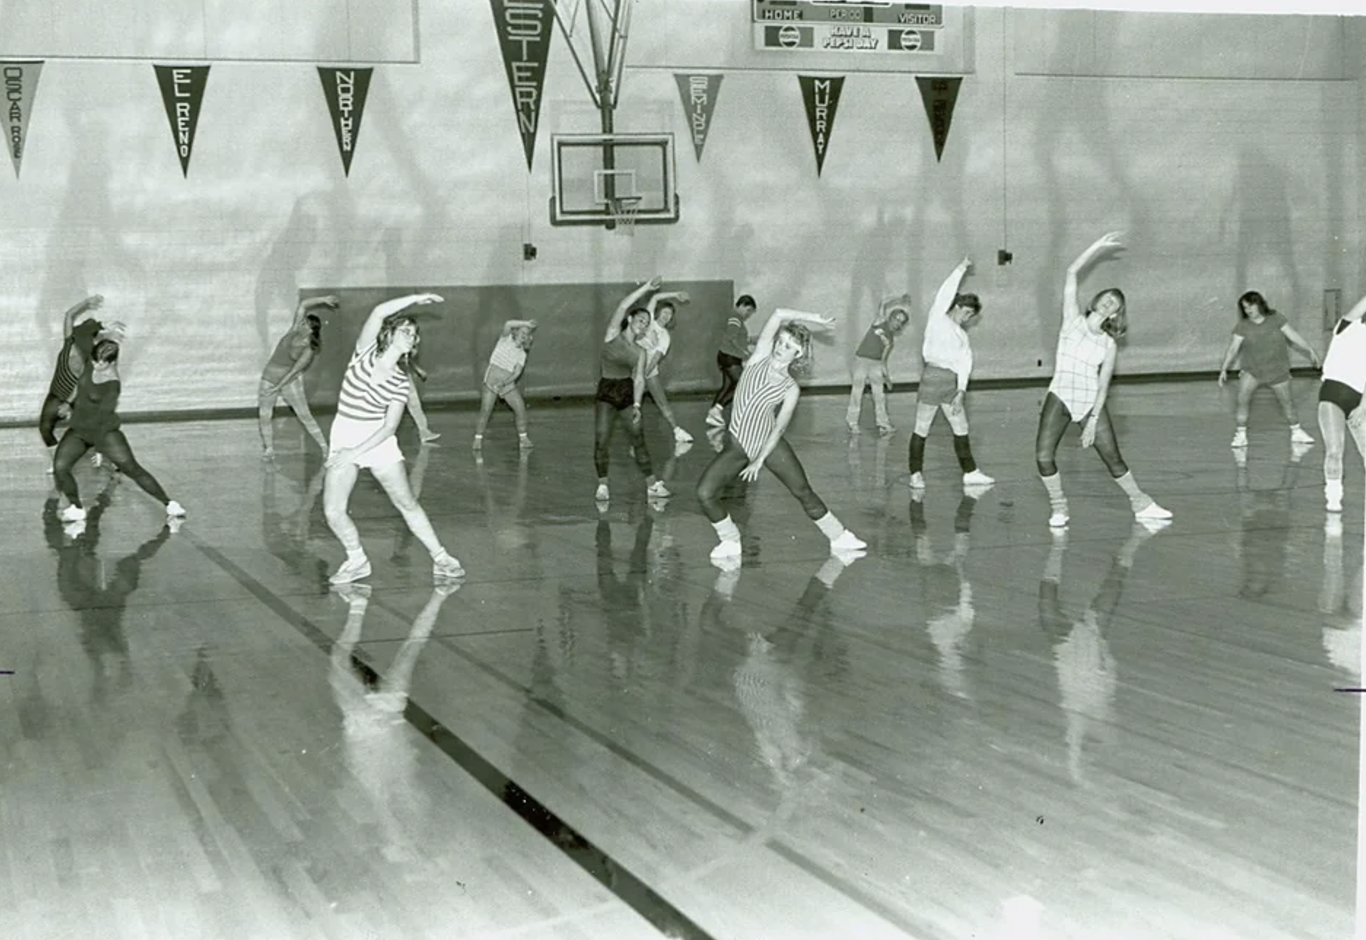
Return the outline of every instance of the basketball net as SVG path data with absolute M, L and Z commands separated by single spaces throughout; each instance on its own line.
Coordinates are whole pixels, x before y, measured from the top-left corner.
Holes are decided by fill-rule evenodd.
M 640 205 L 643 197 L 637 195 L 616 197 L 610 201 L 611 212 L 615 225 L 615 231 L 624 235 L 633 236 Z

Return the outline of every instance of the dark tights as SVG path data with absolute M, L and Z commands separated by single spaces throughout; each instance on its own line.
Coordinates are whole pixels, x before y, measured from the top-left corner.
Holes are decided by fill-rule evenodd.
M 595 430 L 594 462 L 598 478 L 605 478 L 608 474 L 611 436 L 622 412 L 612 404 L 597 400 L 594 407 Z M 625 423 L 631 439 L 631 444 L 635 461 L 642 474 L 648 477 L 654 474 L 643 431 L 643 422 L 634 423 L 627 419 Z
M 725 486 L 737 478 L 742 470 L 752 462 L 733 436 L 728 433 L 723 450 L 716 455 L 700 477 L 696 491 L 705 515 L 713 523 L 723 520 L 728 514 L 719 504 L 718 495 Z M 780 439 L 764 464 L 789 490 L 802 506 L 809 518 L 816 520 L 827 514 L 828 508 L 812 489 L 800 462 L 787 441 Z
M 744 360 L 724 353 L 717 353 L 717 364 L 722 376 L 722 385 L 714 397 L 712 405 L 723 407 L 730 404 L 733 399 L 743 368 Z
M 75 506 L 81 506 L 78 489 L 72 469 L 89 448 L 95 447 L 109 459 L 122 474 L 131 479 L 148 494 L 164 505 L 169 502 L 169 498 L 156 479 L 138 463 L 124 434 L 120 429 L 108 432 L 92 443 L 69 429 L 58 444 L 53 461 L 54 480 L 61 493 Z
M 1073 418 L 1068 409 L 1054 393 L 1049 392 L 1042 407 L 1036 439 L 1036 464 L 1040 476 L 1052 476 L 1058 472 L 1055 458 L 1058 446 Z M 1097 423 L 1094 446 L 1113 478 L 1118 479 L 1128 473 L 1129 469 L 1120 454 L 1108 411 L 1102 407 Z

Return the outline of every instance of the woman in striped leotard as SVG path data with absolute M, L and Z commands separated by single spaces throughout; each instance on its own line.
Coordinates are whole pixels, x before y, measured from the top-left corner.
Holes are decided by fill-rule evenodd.
M 702 474 L 696 493 L 721 542 L 711 552 L 713 560 L 737 559 L 741 552 L 740 531 L 717 500 L 722 488 L 738 477 L 750 482 L 757 479 L 760 469 L 767 466 L 800 502 L 805 512 L 828 538 L 833 552 L 855 551 L 867 547 L 832 514 L 811 487 L 800 461 L 783 437 L 801 394 L 792 369 L 810 359 L 811 339 L 807 324 L 828 327 L 834 320 L 821 315 L 778 309 L 767 321 L 739 378 L 725 445 Z
M 99 308 L 103 302 L 103 296 L 92 295 L 65 311 L 63 327 L 64 342 L 56 361 L 49 389 L 40 411 L 39 432 L 48 451 L 49 473 L 58 442 L 55 429 L 62 417 L 69 416 L 79 379 L 86 367 L 94 344 L 104 328 L 98 320 L 91 318 L 76 324 L 78 318 Z
M 402 360 L 413 352 L 421 338 L 416 321 L 404 311 L 411 306 L 441 302 L 437 294 L 415 294 L 380 303 L 372 310 L 361 330 L 343 380 L 336 416 L 331 428 L 324 486 L 324 509 L 327 522 L 343 544 L 348 557 L 330 579 L 335 584 L 352 582 L 370 576 L 371 566 L 347 507 L 361 468 L 368 468 L 402 515 L 410 530 L 432 554 L 434 578 L 453 578 L 465 573 L 459 562 L 445 550 L 405 476 L 395 434 L 407 404 L 412 382 Z

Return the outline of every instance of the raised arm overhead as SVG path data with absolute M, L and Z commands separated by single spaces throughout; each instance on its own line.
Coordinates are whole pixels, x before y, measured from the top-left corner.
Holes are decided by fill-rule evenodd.
M 631 308 L 637 304 L 644 296 L 658 290 L 662 283 L 662 278 L 658 274 L 626 295 L 614 310 L 604 332 L 604 342 L 610 342 L 618 336 L 622 328 L 622 322 Z
M 356 350 L 362 350 L 375 343 L 384 319 L 411 306 L 424 305 L 441 302 L 444 298 L 434 293 L 422 293 L 404 296 L 380 303 L 373 308 L 362 327 L 356 343 Z
M 320 306 L 327 306 L 335 308 L 339 305 L 339 299 L 335 294 L 301 299 L 296 306 L 291 328 L 296 330 L 309 311 Z
M 929 311 L 929 317 L 938 314 L 946 314 L 951 309 L 954 299 L 958 293 L 958 289 L 964 277 L 971 266 L 970 258 L 964 257 L 950 273 L 938 289 Z
M 104 298 L 97 294 L 84 299 L 67 310 L 64 315 L 63 332 L 63 338 L 69 338 L 74 328 L 76 318 L 82 314 L 99 308 L 103 303 Z
M 1078 276 L 1091 262 L 1102 255 L 1123 247 L 1120 232 L 1110 232 L 1098 239 L 1077 257 L 1067 269 L 1064 284 L 1063 315 L 1064 321 L 1082 315 L 1078 302 Z

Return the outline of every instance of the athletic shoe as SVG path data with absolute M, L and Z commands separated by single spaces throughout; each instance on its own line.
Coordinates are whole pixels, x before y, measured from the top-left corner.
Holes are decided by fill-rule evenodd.
M 721 406 L 715 404 L 709 410 L 706 416 L 706 423 L 710 426 L 720 428 L 724 428 L 725 424 L 724 412 Z
M 990 483 L 981 484 L 979 483 L 967 483 L 965 482 L 963 486 L 963 495 L 968 498 L 975 499 L 979 499 L 987 493 L 991 489 L 994 484 Z M 913 491 L 916 492 L 924 492 L 922 491 Z
M 167 517 L 183 517 L 187 515 L 186 511 L 183 506 L 174 500 L 170 500 L 165 507 Z
M 1142 509 L 1135 511 L 1135 519 L 1141 521 L 1164 520 L 1169 520 L 1174 516 L 1170 511 L 1162 507 L 1154 501 L 1150 503 Z
M 447 553 L 441 557 L 433 560 L 433 579 L 448 579 L 462 577 L 466 573 L 461 564 L 456 558 Z
M 519 435 L 519 448 L 523 450 L 534 448 L 534 445 L 530 438 L 526 435 Z
M 1067 509 L 1053 511 L 1049 518 L 1048 522 L 1049 528 L 1061 528 L 1066 527 L 1069 523 L 1069 514 Z
M 693 446 L 691 441 L 686 442 L 676 441 L 674 445 L 673 454 L 674 457 L 681 457 L 690 451 Z
M 68 539 L 73 541 L 81 536 L 85 533 L 87 524 L 84 519 L 63 523 L 62 528 L 64 536 Z
M 1245 428 L 1238 428 L 1231 442 L 1230 446 L 1235 448 L 1248 446 L 1248 440 Z
M 1326 510 L 1331 513 L 1341 513 L 1343 509 L 1341 493 L 1326 493 L 1325 498 Z
M 888 423 L 887 425 L 879 425 L 878 428 L 880 435 L 884 437 L 889 437 L 895 433 L 896 428 Z
M 71 522 L 82 521 L 86 519 L 87 513 L 83 507 L 72 505 L 68 505 L 59 511 L 58 516 L 61 521 L 66 522 Z
M 657 480 L 647 488 L 647 496 L 654 499 L 662 499 L 670 497 L 672 494 L 662 481 Z
M 992 486 L 996 480 L 977 469 L 963 475 L 963 484 L 965 489 L 970 486 Z
M 691 443 L 693 440 L 693 436 L 681 427 L 674 427 L 673 432 L 674 440 L 678 443 Z
M 372 569 L 368 557 L 363 555 L 354 562 L 349 560 L 345 561 L 329 579 L 331 584 L 344 584 L 359 580 L 370 576 Z
M 730 558 L 739 559 L 742 553 L 742 544 L 740 539 L 723 539 L 711 550 L 710 557 L 713 562 Z
M 922 472 L 918 471 L 910 474 L 907 485 L 913 489 L 922 490 L 925 488 L 925 481 Z
M 599 484 L 595 491 L 595 500 L 599 502 L 605 502 L 609 500 L 610 496 L 609 489 L 606 484 Z
M 475 435 L 472 444 L 472 449 L 476 451 L 481 451 L 483 444 L 483 435 Z
M 1297 426 L 1291 429 L 1291 444 L 1312 445 L 1316 439 L 1301 427 Z
M 433 442 L 441 437 L 441 433 L 432 431 L 430 429 L 420 434 L 420 442 L 425 444 Z
M 839 536 L 830 541 L 831 551 L 838 554 L 844 552 L 862 550 L 867 548 L 867 543 L 857 537 L 851 530 L 845 529 Z
M 1292 443 L 1290 453 L 1292 462 L 1297 462 L 1305 456 L 1312 448 L 1312 444 L 1296 443 Z

